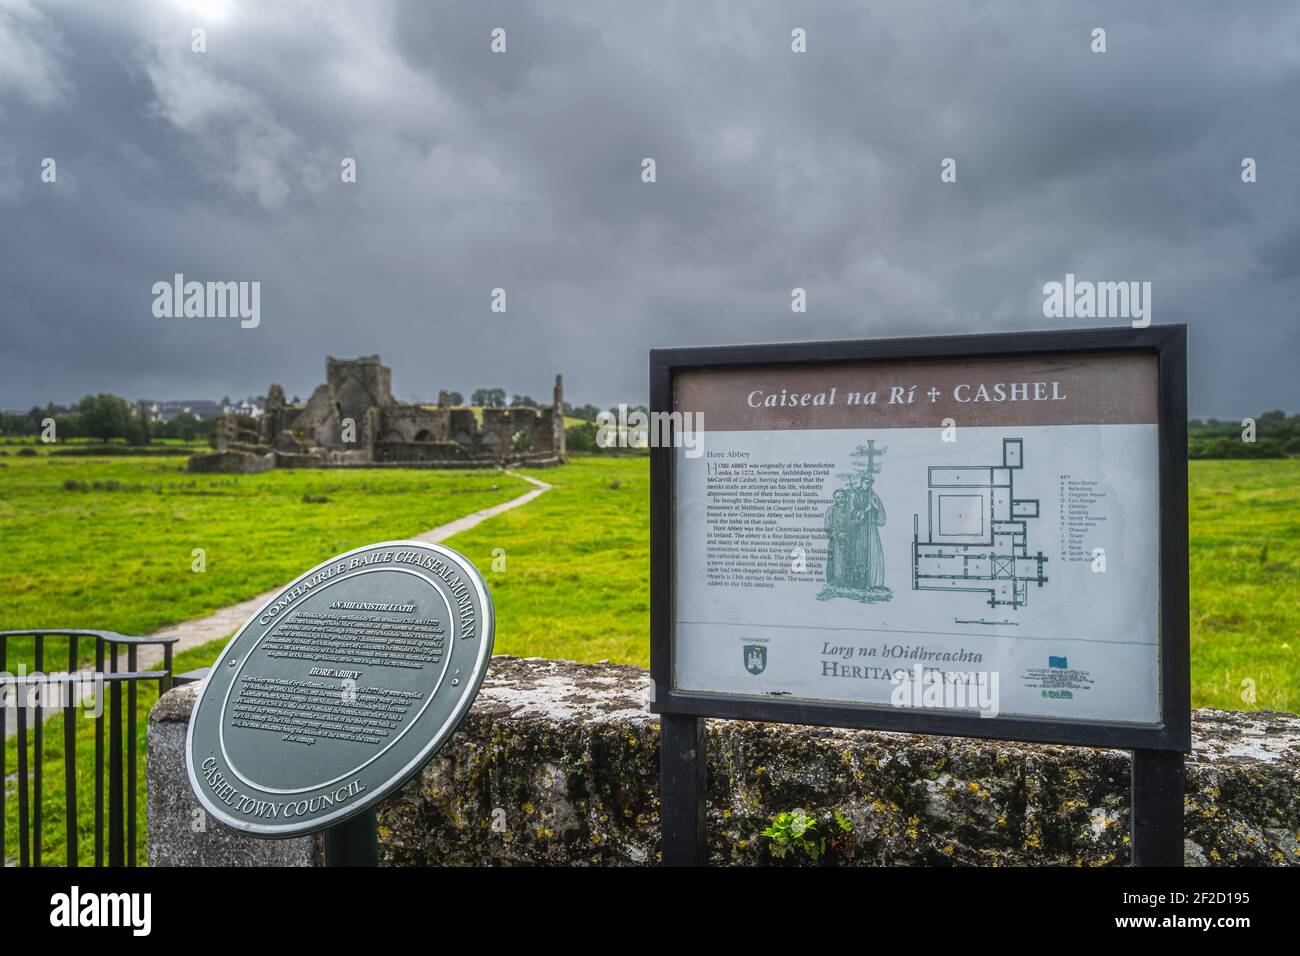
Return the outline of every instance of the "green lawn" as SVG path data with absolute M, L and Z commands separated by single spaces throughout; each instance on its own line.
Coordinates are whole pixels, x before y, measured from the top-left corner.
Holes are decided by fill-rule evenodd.
M 1190 461 L 1190 591 L 1192 687 L 1193 706 L 1300 712 L 1300 459 L 1260 461 Z
M 448 541 L 484 570 L 498 615 L 495 653 L 595 661 L 604 660 L 649 666 L 649 476 L 647 458 L 578 458 L 564 467 L 525 472 L 554 486 L 553 490 L 520 509 L 512 510 Z M 493 551 L 504 549 L 505 572 L 492 572 Z
M 229 566 L 242 569 L 244 584 L 216 576 L 210 543 L 205 575 L 189 572 L 188 542 L 176 542 L 165 528 L 152 533 L 128 517 L 151 495 L 165 499 L 191 489 L 190 476 L 127 460 L 82 459 L 68 470 L 50 460 L 49 471 L 41 471 L 40 459 L 27 459 L 29 470 L 0 469 L 0 518 L 4 518 L 4 549 L 13 558 L 0 573 L 0 588 L 8 590 L 11 580 L 27 579 L 26 616 L 0 624 L 5 629 L 47 625 L 46 600 L 66 610 L 57 618 L 66 627 L 98 627 L 137 634 L 223 606 L 281 584 L 334 553 L 372 541 L 406 536 L 528 490 L 528 484 L 503 474 L 424 471 L 282 472 L 233 479 L 201 476 L 197 486 L 230 490 L 219 512 L 186 516 L 182 532 L 214 522 L 223 545 L 239 555 Z M 565 467 L 529 472 L 555 488 L 523 508 L 501 515 L 449 541 L 485 571 L 497 611 L 497 653 L 648 663 L 648 472 L 645 458 L 580 459 Z M 112 602 L 116 617 L 98 617 L 65 595 L 66 575 L 112 586 L 114 565 L 93 553 L 66 552 L 69 568 L 29 580 L 40 553 L 41 501 L 52 498 L 66 509 L 59 521 L 77 528 L 87 520 L 117 529 L 116 561 L 132 561 L 136 552 L 162 549 L 185 556 L 184 574 L 205 585 L 177 592 L 171 606 L 158 601 L 158 591 L 126 587 Z M 42 823 L 47 862 L 64 861 L 62 715 L 45 724 L 46 811 Z M 77 721 L 79 859 L 93 860 L 93 721 Z M 176 481 L 162 490 L 63 492 L 62 480 L 72 473 L 87 481 Z M 176 656 L 176 672 L 210 664 L 224 646 L 224 639 Z M 17 851 L 17 818 L 10 781 L 6 849 L 12 857 Z M 157 694 L 142 687 L 138 704 L 141 750 L 147 713 Z M 325 494 L 340 506 L 321 516 L 330 505 L 302 505 L 302 494 Z M 141 835 L 144 827 L 144 760 L 140 760 L 137 798 Z M 294 536 L 287 514 L 305 519 L 317 534 Z M 155 572 L 153 587 L 171 590 L 173 570 Z M 147 501 L 157 523 L 171 513 L 163 502 Z M 46 661 L 60 660 L 64 642 L 50 640 Z M 6 767 L 11 774 L 16 766 L 16 741 L 7 742 Z M 9 519 L 29 514 L 27 529 L 19 532 Z M 215 500 L 188 496 L 178 507 Z
M 497 472 L 302 471 L 235 477 L 189 476 L 168 460 L 5 458 L 0 463 L 0 585 L 6 613 L 0 627 L 81 626 L 140 633 L 196 616 L 282 584 L 329 555 L 376 540 L 404 537 L 523 492 L 527 485 Z M 555 490 L 448 541 L 484 570 L 498 614 L 497 653 L 648 664 L 648 470 L 646 458 L 577 458 L 567 466 L 531 472 Z M 1239 709 L 1300 710 L 1300 659 L 1294 651 L 1300 629 L 1300 460 L 1190 462 L 1193 705 Z M 47 726 L 47 780 L 51 795 L 62 789 L 60 717 Z M 54 857 L 61 853 L 62 810 L 51 802 L 45 825 Z M 177 671 L 210 663 L 222 641 L 179 656 Z M 189 571 L 192 547 L 206 548 L 208 571 Z M 82 720 L 77 732 L 83 747 L 93 745 L 93 726 Z M 91 482 L 90 490 L 63 490 L 66 479 Z M 141 735 L 152 693 L 141 695 Z M 78 779 L 87 779 L 91 765 L 81 754 Z M 6 766 L 16 767 L 12 740 Z
M 181 459 L 38 457 L 0 458 L 0 567 L 0 630 L 48 627 L 103 629 L 138 635 L 202 615 L 280 586 L 331 555 L 379 540 L 409 537 L 466 514 L 521 495 L 529 484 L 497 471 L 363 470 L 285 470 L 252 475 L 190 475 Z M 30 658 L 30 642 L 11 642 L 9 666 Z M 195 549 L 202 549 L 204 571 L 195 571 Z

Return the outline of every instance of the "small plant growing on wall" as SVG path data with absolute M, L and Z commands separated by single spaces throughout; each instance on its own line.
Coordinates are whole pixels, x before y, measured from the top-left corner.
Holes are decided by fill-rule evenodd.
M 797 808 L 791 811 L 782 811 L 772 818 L 769 826 L 760 833 L 767 838 L 769 851 L 773 858 L 796 860 L 802 856 L 814 862 L 819 862 L 830 852 L 841 847 L 852 830 L 852 823 L 838 810 L 833 810 L 825 820 L 819 821 L 802 809 Z

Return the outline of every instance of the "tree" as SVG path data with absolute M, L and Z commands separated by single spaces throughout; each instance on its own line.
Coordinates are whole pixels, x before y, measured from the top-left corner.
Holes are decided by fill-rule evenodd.
M 118 396 L 102 393 L 96 396 L 86 395 L 79 404 L 79 413 L 82 425 L 86 433 L 103 441 L 107 441 L 115 437 L 126 437 L 131 427 L 132 410 L 130 404 Z
M 189 443 L 207 432 L 201 420 L 191 413 L 183 412 L 159 427 L 158 432 L 161 437 L 172 438 L 178 438 Z
M 490 408 L 504 408 L 506 404 L 506 391 L 502 388 L 481 388 L 473 391 L 471 402 L 474 405 Z
M 524 406 L 538 407 L 538 403 L 530 396 L 517 394 L 512 395 L 510 403 L 511 407 Z
M 134 414 L 128 414 L 121 435 L 127 444 L 135 446 L 147 445 L 150 441 L 150 433 L 147 421 L 138 415 Z
M 464 396 L 459 391 L 448 391 L 447 396 L 449 405 L 454 406 L 460 406 L 464 404 Z
M 604 451 L 597 444 L 598 429 L 594 422 L 585 421 L 565 429 L 566 443 L 566 449 L 570 452 L 579 452 L 594 453 Z
M 643 404 L 623 406 L 627 409 L 625 414 L 629 416 L 634 412 L 639 411 L 647 415 L 649 414 L 649 409 Z M 618 420 L 620 416 L 620 406 L 613 406 L 608 410 L 615 420 Z

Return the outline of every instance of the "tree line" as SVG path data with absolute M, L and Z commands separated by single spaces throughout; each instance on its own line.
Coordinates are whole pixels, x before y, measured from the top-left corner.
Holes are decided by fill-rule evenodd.
M 183 413 L 165 422 L 149 420 L 134 403 L 115 395 L 102 393 L 97 395 L 86 395 L 73 409 L 61 408 L 50 404 L 43 408 L 36 406 L 23 414 L 0 413 L 0 434 L 7 436 L 42 436 L 50 434 L 47 423 L 53 421 L 53 437 L 57 440 L 76 438 L 90 438 L 105 442 L 120 440 L 129 445 L 147 445 L 154 439 L 179 439 L 185 441 L 200 441 L 209 437 L 214 429 L 215 420 L 203 420 L 190 413 Z
M 1254 419 L 1253 435 L 1250 430 L 1249 421 L 1237 420 L 1191 419 L 1188 426 L 1188 459 L 1234 459 L 1283 458 L 1300 456 L 1300 414 L 1288 416 L 1281 410 L 1271 410 Z
M 210 440 L 215 430 L 215 419 L 201 419 L 187 411 L 167 421 L 150 421 L 133 402 L 111 394 L 86 395 L 75 407 L 37 406 L 22 414 L 0 413 L 0 436 L 40 436 L 46 432 L 46 422 L 53 419 L 56 439 L 89 438 L 105 442 L 118 440 L 130 445 L 146 445 L 154 439 Z M 1253 436 L 1241 420 L 1191 419 L 1188 424 L 1188 455 L 1190 459 L 1279 458 L 1300 456 L 1300 414 L 1290 415 L 1274 409 L 1255 417 Z M 599 452 L 597 417 L 604 410 L 592 404 L 576 405 L 564 402 L 564 416 L 581 421 L 566 428 L 566 446 L 574 452 Z M 471 404 L 491 408 L 524 406 L 541 407 L 529 396 L 518 393 L 508 396 L 503 388 L 480 388 L 471 393 Z M 451 405 L 463 405 L 463 395 L 458 392 L 448 393 Z M 619 410 L 616 405 L 607 410 L 618 420 Z M 645 405 L 632 405 L 627 409 L 647 411 Z

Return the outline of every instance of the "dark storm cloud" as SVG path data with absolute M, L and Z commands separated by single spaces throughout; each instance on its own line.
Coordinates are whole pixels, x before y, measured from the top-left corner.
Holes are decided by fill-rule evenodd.
M 1094 322 L 1043 319 L 1041 285 L 1070 273 L 1098 280 L 1151 280 L 1155 321 L 1191 323 L 1193 414 L 1238 415 L 1296 405 L 1300 249 L 1295 161 L 1300 142 L 1300 10 L 1289 5 L 1178 3 L 1055 6 L 1008 3 L 661 4 L 96 2 L 0 3 L 0 408 L 70 400 L 92 390 L 161 398 L 261 393 L 272 380 L 304 395 L 321 377 L 324 355 L 383 354 L 402 399 L 492 384 L 544 397 L 554 371 L 564 371 L 573 401 L 643 399 L 646 349 L 664 345 L 1062 327 Z M 260 280 L 262 324 L 153 318 L 151 286 L 179 271 L 194 280 Z M 1241 157 L 1259 160 L 1259 184 L 1240 183 Z M 789 312 L 793 286 L 807 288 L 809 314 Z M 343 156 L 358 160 L 359 183 L 338 181 Z M 939 183 L 939 161 L 957 158 L 958 183 Z M 59 183 L 40 183 L 40 160 L 57 159 Z M 1109 52 L 1089 53 L 1089 32 L 1105 27 Z M 508 53 L 489 53 L 489 32 L 507 29 Z M 190 52 L 191 28 L 206 27 L 208 53 Z M 790 29 L 807 29 L 808 53 L 790 52 Z M 640 161 L 655 157 L 659 182 L 640 183 Z M 507 289 L 508 313 L 488 311 L 494 287 Z

